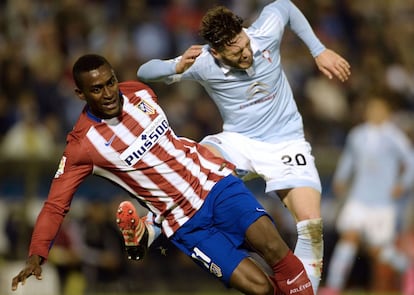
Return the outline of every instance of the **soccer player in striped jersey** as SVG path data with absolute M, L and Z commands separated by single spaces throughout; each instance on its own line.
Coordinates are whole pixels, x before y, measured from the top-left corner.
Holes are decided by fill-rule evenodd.
M 73 73 L 77 95 L 87 103 L 68 138 L 61 162 L 52 182 L 49 193 L 35 224 L 26 265 L 12 280 L 11 290 L 16 290 L 19 283 L 23 283 L 32 275 L 41 280 L 42 264 L 47 260 L 49 251 L 65 216 L 68 212 L 75 192 L 82 182 L 90 175 L 102 176 L 123 188 L 134 198 L 154 213 L 154 222 L 161 225 L 163 233 L 183 252 L 226 285 L 247 294 L 314 294 L 308 277 L 301 262 L 286 245 L 271 218 L 239 178 L 232 175 L 234 164 L 216 156 L 203 146 L 187 138 L 177 137 L 170 127 L 165 114 L 158 104 L 156 94 L 146 85 L 137 81 L 119 83 L 112 67 L 105 58 L 94 54 L 81 56 L 74 64 Z M 263 257 L 273 272 L 268 276 L 249 255 L 249 250 L 253 250 Z M 118 211 L 118 217 L 127 222 L 122 216 Z
M 266 182 L 266 192 L 276 192 L 291 213 L 297 224 L 298 239 L 296 244 L 295 253 L 303 262 L 316 292 L 321 276 L 323 252 L 322 223 L 320 212 L 321 184 L 311 151 L 311 147 L 304 137 L 302 118 L 297 108 L 292 91 L 281 65 L 280 46 L 285 27 L 289 26 L 306 44 L 315 60 L 318 67 L 330 79 L 335 76 L 341 81 L 346 81 L 350 74 L 350 66 L 346 60 L 322 44 L 315 35 L 305 17 L 295 5 L 288 0 L 278 0 L 267 5 L 249 28 L 242 28 L 242 19 L 224 7 L 218 6 L 208 11 L 202 20 L 200 34 L 208 45 L 193 45 L 177 58 L 169 60 L 153 59 L 142 65 L 137 72 L 139 79 L 146 82 L 157 81 L 172 83 L 184 80 L 192 80 L 200 83 L 216 104 L 223 120 L 223 132 L 204 138 L 201 142 L 236 165 L 237 169 L 252 172 L 262 177 Z

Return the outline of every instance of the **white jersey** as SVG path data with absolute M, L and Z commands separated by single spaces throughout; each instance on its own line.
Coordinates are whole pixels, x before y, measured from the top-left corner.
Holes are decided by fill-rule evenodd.
M 294 32 L 303 40 L 310 50 L 313 56 L 319 55 L 325 48 L 315 35 L 303 14 L 288 0 L 278 0 L 266 6 L 258 18 L 250 27 L 245 30 L 250 39 L 254 56 L 252 67 L 246 70 L 233 70 L 219 65 L 209 51 L 209 46 L 205 46 L 202 53 L 191 67 L 181 75 L 175 74 L 175 66 L 180 57 L 170 61 L 152 60 L 140 67 L 138 74 L 139 79 L 146 81 L 162 80 L 168 83 L 172 83 L 182 80 L 194 80 L 199 82 L 215 102 L 223 119 L 223 131 L 235 132 L 256 140 L 272 143 L 277 143 L 304 138 L 302 117 L 298 111 L 291 88 L 281 66 L 280 45 L 285 27 L 289 25 Z
M 346 145 L 338 163 L 334 177 L 334 181 L 346 182 L 352 179 L 352 183 L 349 192 L 349 198 L 357 200 L 371 207 L 391 205 L 393 202 L 392 191 L 395 185 L 402 184 L 406 190 L 411 188 L 413 184 L 414 167 L 412 153 L 412 148 L 409 140 L 404 133 L 391 123 L 385 123 L 379 126 L 367 123 L 364 123 L 353 128 L 350 132 L 347 139 Z

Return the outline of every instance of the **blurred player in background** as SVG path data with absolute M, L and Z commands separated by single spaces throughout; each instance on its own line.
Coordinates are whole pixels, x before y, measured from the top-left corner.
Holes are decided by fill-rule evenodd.
M 298 238 L 294 252 L 302 261 L 316 291 L 320 282 L 323 254 L 322 220 L 320 214 L 321 184 L 309 143 L 304 138 L 302 118 L 299 112 L 290 86 L 281 65 L 280 47 L 285 27 L 289 26 L 306 44 L 315 60 L 317 67 L 330 79 L 336 77 L 342 82 L 347 80 L 350 74 L 350 67 L 347 61 L 333 51 L 327 48 L 319 41 L 305 17 L 290 0 L 278 0 L 267 5 L 249 28 L 243 28 L 243 20 L 225 7 L 219 6 L 208 11 L 203 18 L 200 28 L 200 34 L 208 45 L 193 45 L 185 51 L 183 55 L 171 60 L 151 60 L 140 67 L 137 74 L 140 79 L 147 82 L 154 81 L 162 81 L 172 83 L 184 80 L 193 80 L 199 82 L 217 105 L 224 122 L 223 132 L 205 137 L 201 143 L 207 146 L 215 153 L 224 157 L 236 165 L 237 169 L 245 174 L 245 181 L 253 174 L 259 175 L 266 181 L 266 192 L 276 192 L 293 216 L 296 223 Z
M 414 176 L 414 166 L 412 154 L 412 147 L 408 137 L 391 122 L 392 109 L 386 99 L 378 96 L 374 96 L 367 101 L 365 108 L 365 121 L 351 130 L 346 141 L 346 145 L 340 158 L 334 176 L 333 189 L 336 196 L 342 198 L 346 198 L 337 220 L 337 226 L 340 237 L 333 252 L 328 268 L 326 287 L 321 290 L 321 294 L 339 294 L 344 289 L 360 244 L 366 245 L 372 260 L 372 266 L 373 276 L 371 280 L 373 291 L 387 291 L 387 283 L 391 282 L 391 278 L 380 275 L 385 271 L 385 264 L 380 258 L 382 251 L 394 243 L 396 228 L 396 200 L 412 188 Z
M 176 137 L 163 111 L 157 103 L 157 97 L 149 87 L 137 81 L 119 83 L 112 67 L 105 58 L 98 55 L 84 55 L 74 63 L 73 76 L 76 86 L 76 92 L 80 99 L 86 101 L 86 105 L 73 129 L 67 136 L 67 143 L 58 169 L 52 182 L 48 197 L 36 221 L 25 267 L 12 280 L 12 290 L 17 290 L 19 282 L 23 284 L 30 275 L 41 279 L 42 265 L 47 259 L 51 247 L 65 216 L 69 211 L 74 194 L 83 181 L 92 174 L 106 178 L 123 188 L 154 214 L 154 221 L 160 224 L 165 235 L 182 251 L 198 264 L 225 284 L 247 294 L 313 294 L 311 283 L 300 260 L 295 256 L 282 239 L 270 217 L 240 179 L 232 175 L 234 167 L 230 162 L 214 155 L 205 147 L 189 139 Z M 118 223 L 122 231 L 133 230 L 132 241 L 142 227 L 136 215 L 134 206 L 129 202 L 122 202 L 118 214 Z M 248 250 L 253 250 L 266 261 L 272 272 L 269 276 L 250 258 Z

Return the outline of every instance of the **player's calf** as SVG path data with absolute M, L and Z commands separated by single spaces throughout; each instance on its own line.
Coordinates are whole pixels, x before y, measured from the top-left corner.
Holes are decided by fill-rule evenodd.
M 290 251 L 283 259 L 277 263 L 272 267 L 274 274 L 272 280 L 277 287 L 274 294 L 279 294 L 300 295 L 314 295 L 312 284 L 305 270 L 303 265 L 299 259 Z

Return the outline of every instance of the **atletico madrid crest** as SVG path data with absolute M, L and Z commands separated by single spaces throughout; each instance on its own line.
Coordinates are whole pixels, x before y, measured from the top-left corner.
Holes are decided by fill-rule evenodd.
M 210 266 L 210 272 L 215 275 L 215 276 L 219 278 L 222 277 L 222 272 L 220 267 L 214 263 L 211 263 Z
M 155 113 L 155 109 L 149 103 L 142 99 L 141 98 L 141 102 L 139 102 L 136 106 L 143 112 L 147 114 L 151 115 Z

